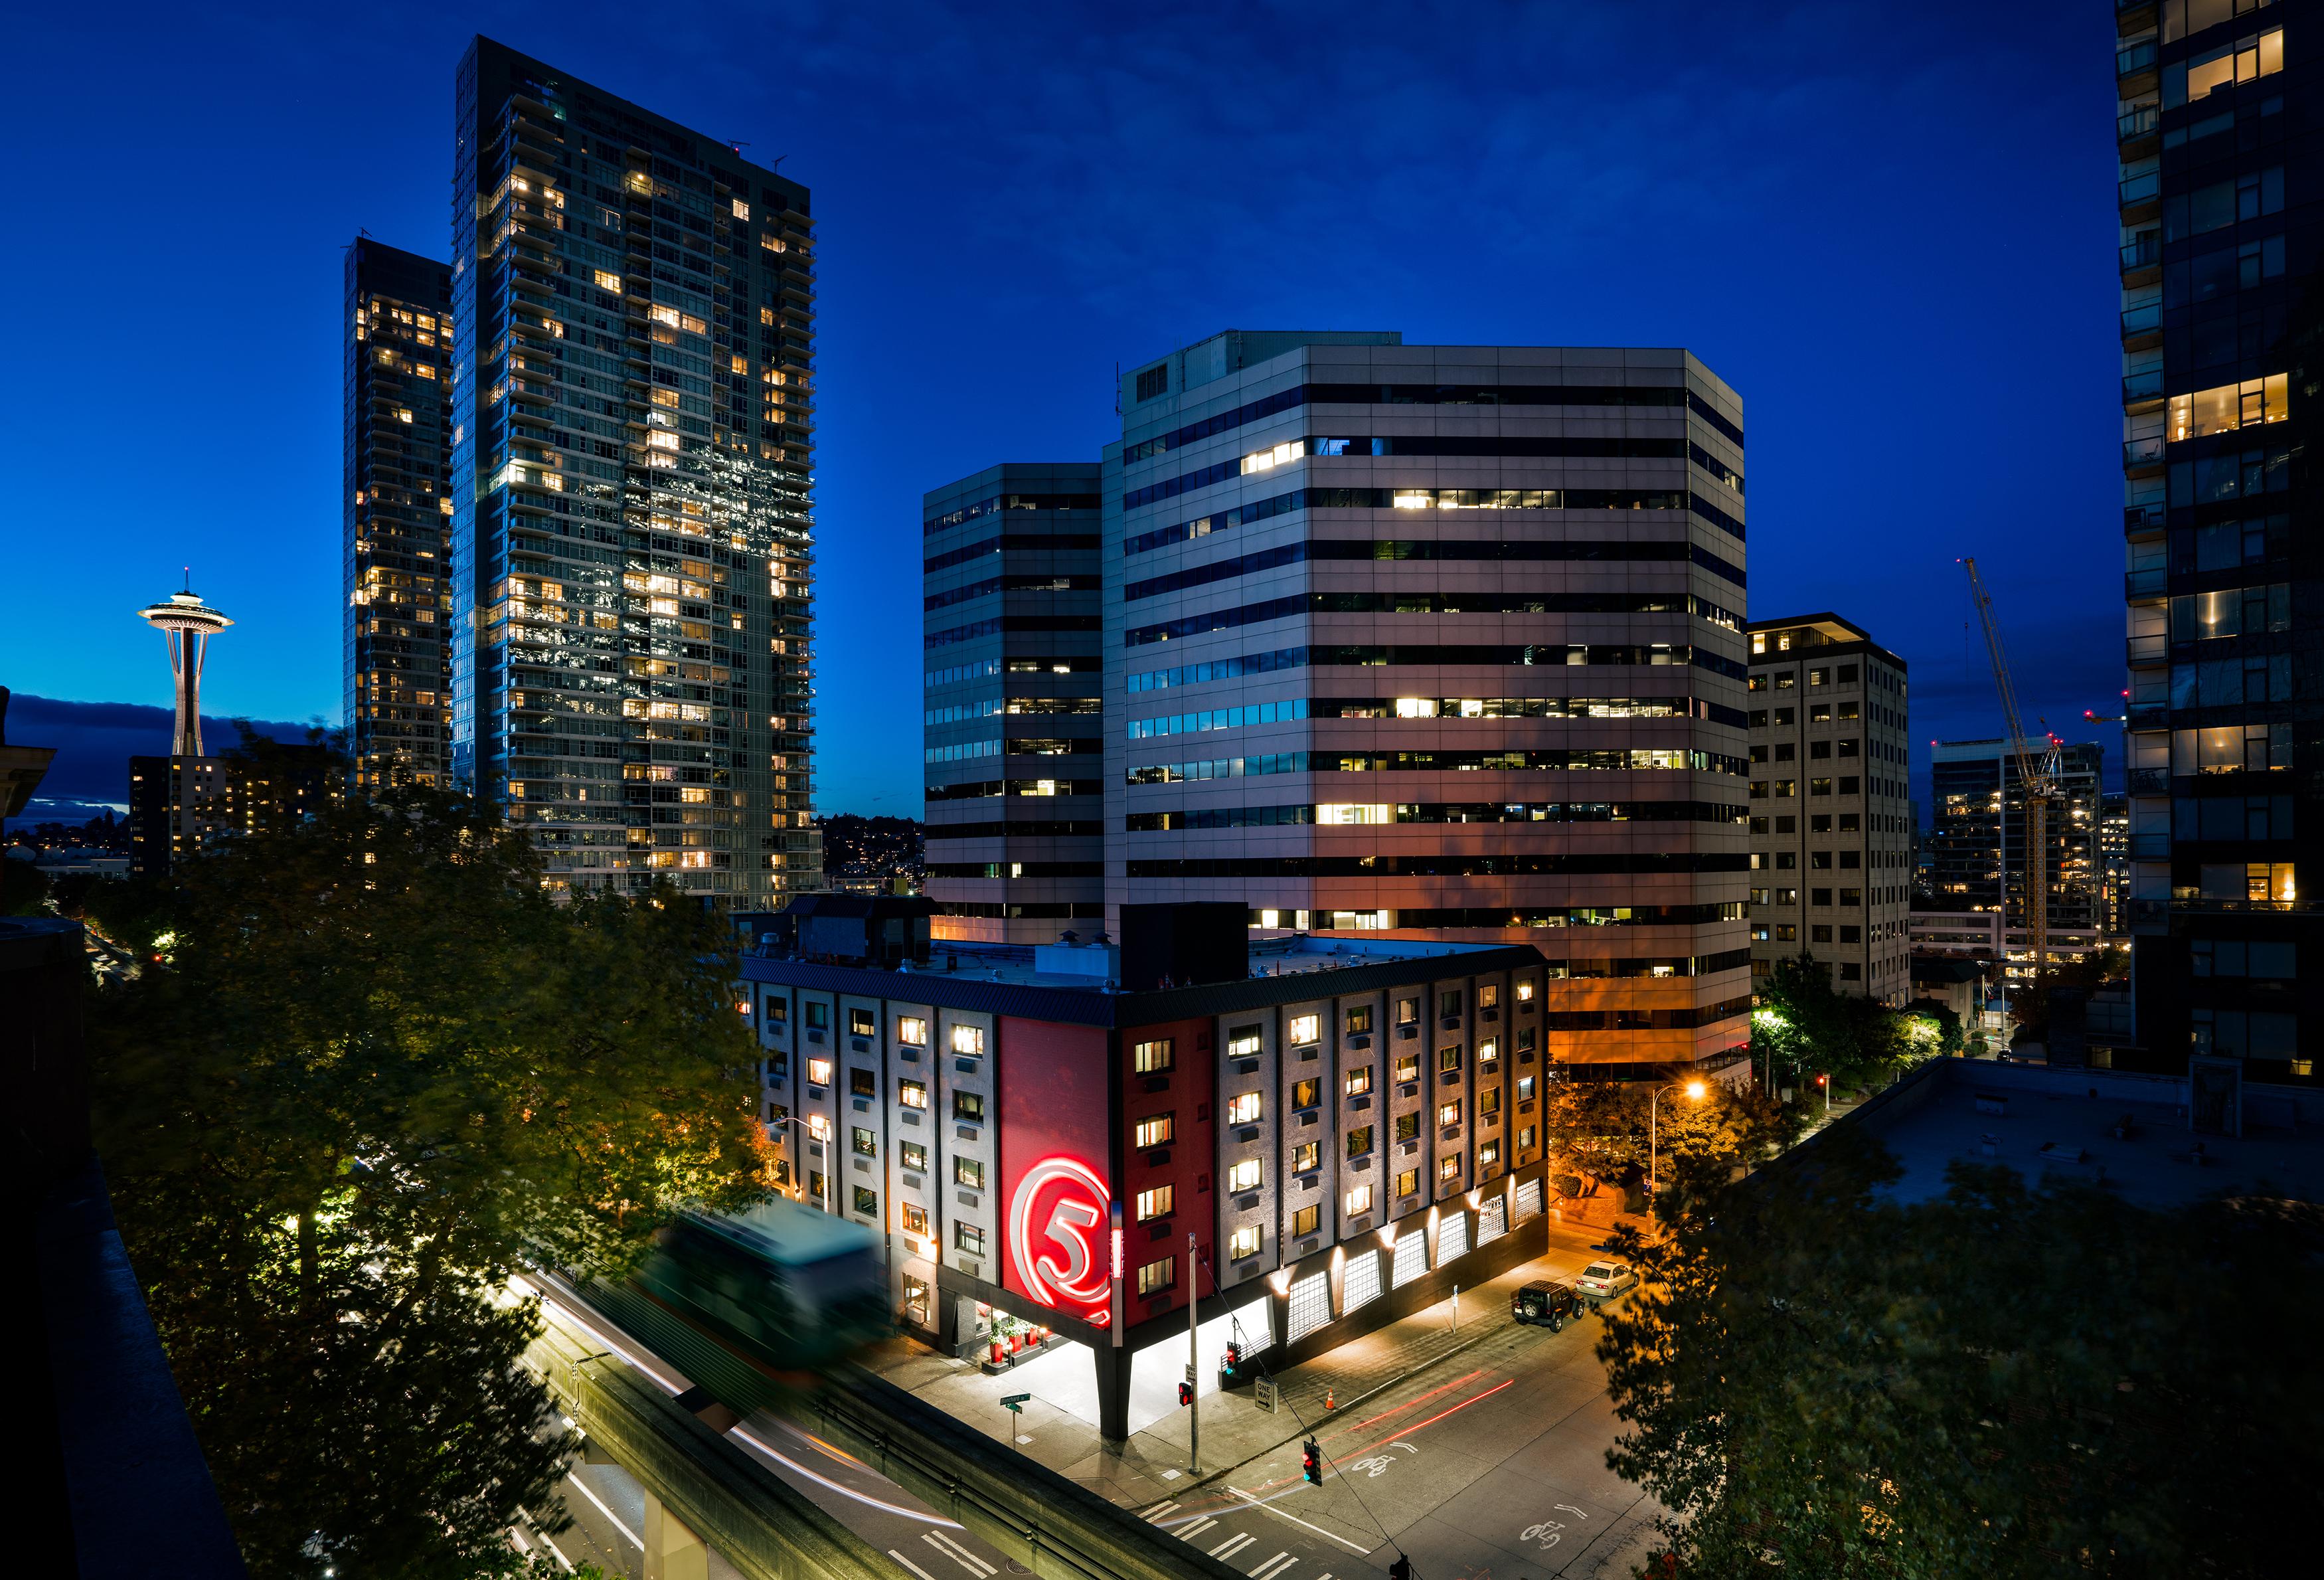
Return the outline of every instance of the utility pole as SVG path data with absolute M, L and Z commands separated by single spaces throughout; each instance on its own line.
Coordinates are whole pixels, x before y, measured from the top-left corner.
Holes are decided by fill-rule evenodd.
M 1198 1428 L 1199 1425 L 1199 1356 L 1198 1353 L 1199 1270 L 1197 1234 L 1190 1231 L 1188 1237 L 1188 1276 L 1189 1344 L 1187 1374 L 1191 1391 L 1188 1402 L 1190 1442 L 1189 1455 L 1190 1473 L 1199 1475 Z

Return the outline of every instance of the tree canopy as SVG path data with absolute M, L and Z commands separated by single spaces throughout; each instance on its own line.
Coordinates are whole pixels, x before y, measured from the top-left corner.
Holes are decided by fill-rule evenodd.
M 545 1515 L 572 1447 L 538 1383 L 513 1365 L 538 1326 L 535 1310 L 505 1289 L 521 1257 L 618 1274 L 681 1203 L 740 1206 L 766 1188 L 770 1155 L 757 1123 L 756 1050 L 733 1005 L 731 946 L 720 924 L 673 892 L 552 901 L 524 839 L 465 798 L 403 787 L 326 804 L 309 820 L 238 838 L 183 863 L 166 896 L 172 966 L 99 992 L 89 1021 L 101 1144 L 124 1237 L 254 1574 L 475 1574 L 513 1564 L 503 1533 L 517 1505 Z
M 1756 1069 L 1773 1073 L 1777 1086 L 1801 1086 L 1813 1073 L 1828 1074 L 1835 1087 L 1883 1086 L 1903 1070 L 1938 1052 L 1934 1038 L 1918 1033 L 1913 1021 L 1873 998 L 1840 993 L 1831 985 L 1828 966 L 1807 955 L 1777 960 L 1770 975 L 1758 983 L 1759 1005 L 1753 1013 L 1751 1044 Z
M 2324 1219 L 2316 1209 L 2268 1201 L 2218 1202 L 2169 1214 L 2141 1211 L 2095 1187 L 2034 1188 L 2001 1167 L 1957 1164 L 1943 1198 L 1902 1206 L 1880 1193 L 1897 1170 L 1878 1145 L 1842 1125 L 1743 1183 L 1686 1165 L 1665 1199 L 1670 1238 L 1632 1247 L 1647 1281 L 1628 1304 L 1610 1309 L 1599 1347 L 1624 1431 L 1608 1462 L 1670 1507 L 1667 1557 L 1679 1573 L 1852 1576 L 2255 1575 L 2298 1572 L 2324 1504 L 2313 1424 L 2324 1410 L 2324 1370 L 2292 1327 L 2324 1299 Z

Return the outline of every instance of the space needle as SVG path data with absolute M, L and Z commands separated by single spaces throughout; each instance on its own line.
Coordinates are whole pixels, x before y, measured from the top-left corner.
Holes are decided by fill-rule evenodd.
M 200 679 L 208 639 L 235 622 L 205 604 L 189 587 L 164 601 L 139 611 L 140 616 L 166 635 L 175 688 L 175 723 L 171 756 L 198 757 L 203 756 L 199 705 Z

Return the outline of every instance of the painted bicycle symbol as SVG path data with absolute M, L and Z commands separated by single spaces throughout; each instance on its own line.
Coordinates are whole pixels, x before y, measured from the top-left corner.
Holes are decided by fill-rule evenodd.
M 1525 1542 L 1539 1541 L 1545 1551 L 1556 1546 L 1567 1528 L 1567 1522 L 1550 1520 L 1536 1523 L 1520 1532 L 1518 1539 Z M 1552 1505 L 1556 1510 L 1570 1513 L 1579 1520 L 1586 1520 L 1590 1517 L 1587 1511 L 1573 1505 Z

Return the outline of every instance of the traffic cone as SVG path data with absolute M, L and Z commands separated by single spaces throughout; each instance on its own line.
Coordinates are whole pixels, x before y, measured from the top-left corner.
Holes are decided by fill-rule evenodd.
M 1334 1392 L 1333 1389 L 1327 1387 L 1327 1395 L 1325 1408 L 1327 1413 L 1334 1409 Z

